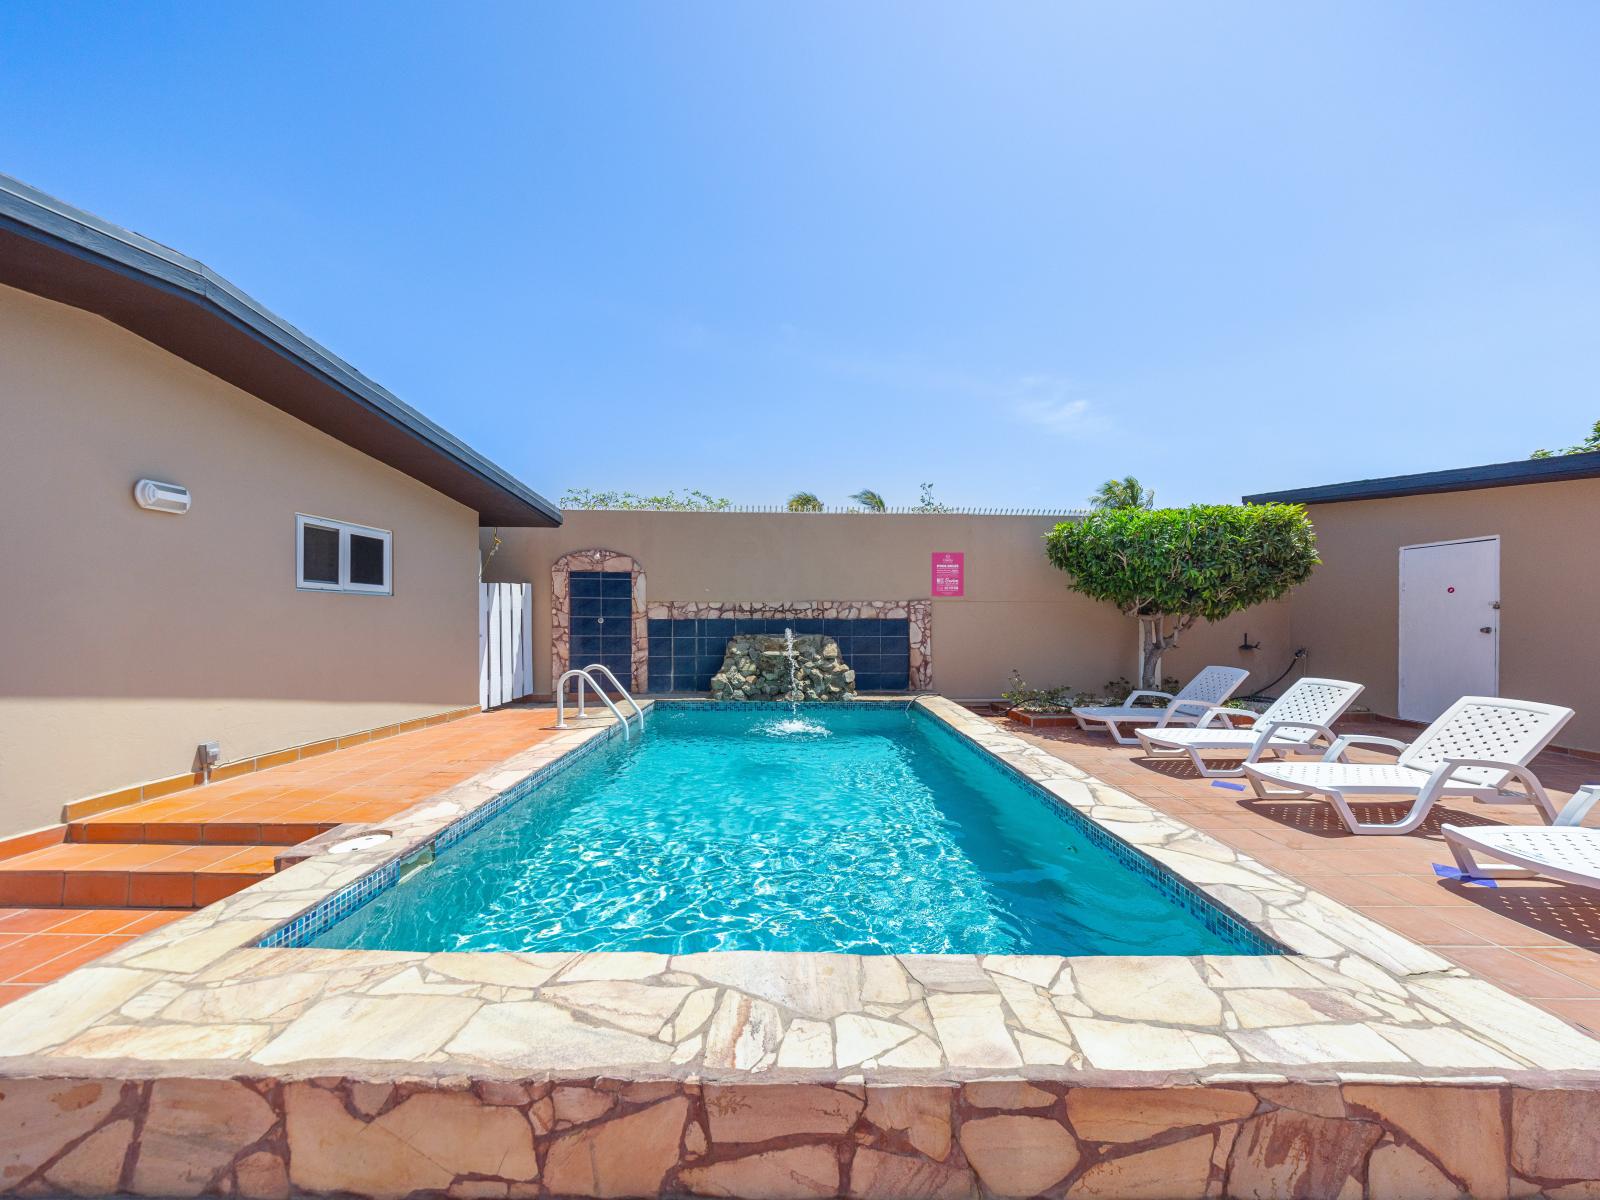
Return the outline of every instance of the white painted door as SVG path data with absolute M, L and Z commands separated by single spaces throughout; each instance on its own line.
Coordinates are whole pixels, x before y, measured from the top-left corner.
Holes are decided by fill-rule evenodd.
M 1463 695 L 1496 695 L 1498 691 L 1499 592 L 1499 538 L 1484 538 L 1406 547 L 1400 549 L 1399 648 L 1399 717 L 1411 720 L 1430 722 Z

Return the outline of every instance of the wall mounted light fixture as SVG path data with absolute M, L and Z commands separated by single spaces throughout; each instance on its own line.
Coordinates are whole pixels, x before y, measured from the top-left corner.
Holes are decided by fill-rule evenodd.
M 180 515 L 190 510 L 192 501 L 190 491 L 182 485 L 145 478 L 138 481 L 134 486 L 134 497 L 137 504 L 144 509 Z

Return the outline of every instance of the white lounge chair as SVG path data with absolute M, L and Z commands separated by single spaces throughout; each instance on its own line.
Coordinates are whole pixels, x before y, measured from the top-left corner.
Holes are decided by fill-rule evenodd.
M 1285 758 L 1295 755 L 1322 754 L 1336 739 L 1330 727 L 1344 713 L 1364 689 L 1362 684 L 1332 679 L 1302 678 L 1292 685 L 1260 715 L 1235 709 L 1213 708 L 1200 717 L 1194 728 L 1140 728 L 1135 731 L 1148 756 L 1155 758 L 1190 758 L 1200 775 L 1207 778 L 1230 778 L 1244 775 L 1243 763 L 1229 767 L 1209 766 L 1203 756 L 1208 752 L 1245 752 L 1244 763 L 1256 763 L 1267 752 Z M 1242 716 L 1251 723 L 1242 727 L 1233 722 Z
M 1442 831 L 1465 878 L 1486 879 L 1547 877 L 1581 886 L 1600 889 L 1600 829 L 1582 827 L 1583 819 L 1600 798 L 1600 784 L 1588 784 L 1575 793 L 1550 827 L 1499 826 L 1466 828 L 1450 825 L 1442 825 Z M 1502 860 L 1506 864 L 1479 865 L 1475 853 Z
M 1121 725 L 1153 725 L 1162 729 L 1172 725 L 1194 725 L 1203 714 L 1220 705 L 1242 684 L 1249 672 L 1245 669 L 1211 665 L 1199 672 L 1176 696 L 1157 690 L 1139 690 L 1132 692 L 1121 706 L 1074 707 L 1071 711 L 1081 729 L 1091 733 L 1103 727 L 1121 745 L 1136 745 L 1138 740 L 1121 732 Z M 1135 701 L 1146 696 L 1168 700 L 1166 706 L 1136 706 Z
M 1560 706 L 1500 698 L 1468 696 L 1457 701 L 1409 745 L 1393 739 L 1364 735 L 1340 736 L 1317 763 L 1251 763 L 1243 768 L 1259 798 L 1302 797 L 1317 794 L 1326 795 L 1348 828 L 1355 834 L 1405 834 L 1419 827 L 1436 801 L 1446 796 L 1468 797 L 1485 802 L 1531 802 L 1538 806 L 1546 821 L 1553 821 L 1557 815 L 1548 795 L 1527 766 L 1573 715 L 1573 710 Z M 1377 802 L 1379 796 L 1412 798 L 1410 810 L 1396 823 L 1362 823 L 1351 810 L 1350 801 Z M 1344 756 L 1350 745 L 1383 745 L 1401 751 L 1394 763 L 1349 763 Z M 1515 780 L 1524 791 L 1510 792 L 1506 785 Z

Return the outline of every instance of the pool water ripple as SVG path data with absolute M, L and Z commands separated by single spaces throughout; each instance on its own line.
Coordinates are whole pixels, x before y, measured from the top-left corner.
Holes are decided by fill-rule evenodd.
M 657 709 L 641 738 L 608 748 L 534 790 L 440 856 L 430 868 L 382 895 L 317 938 L 316 945 L 411 950 L 637 950 L 678 953 L 720 950 L 836 951 L 859 953 L 1188 954 L 1239 950 L 1171 897 L 1044 807 L 1036 794 L 915 710 L 806 709 L 807 731 L 754 710 Z

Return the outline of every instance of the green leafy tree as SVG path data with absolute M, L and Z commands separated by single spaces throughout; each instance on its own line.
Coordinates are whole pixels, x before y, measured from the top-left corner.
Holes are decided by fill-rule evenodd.
M 870 489 L 863 489 L 849 498 L 868 512 L 883 513 L 887 507 L 882 495 Z
M 1211 622 L 1281 596 L 1308 577 L 1318 562 L 1314 531 L 1303 507 L 1289 504 L 1197 505 L 1180 509 L 1105 508 L 1057 526 L 1045 537 L 1048 561 L 1069 575 L 1071 588 L 1140 618 L 1140 688 L 1159 688 L 1162 654 L 1177 645 L 1181 634 L 1201 619 Z
M 934 497 L 932 483 L 925 482 L 920 485 L 920 501 L 914 511 L 922 513 L 946 513 L 951 511 L 949 507 L 937 501 Z
M 1154 490 L 1145 488 L 1136 477 L 1130 475 L 1120 479 L 1109 479 L 1090 498 L 1091 507 L 1096 510 L 1132 508 L 1149 509 L 1153 508 Z
M 813 493 L 802 491 L 791 495 L 787 502 L 787 509 L 791 512 L 824 512 L 824 506 L 821 500 Z
M 1589 452 L 1600 451 L 1600 421 L 1596 421 L 1592 427 L 1588 437 L 1582 443 L 1559 450 L 1538 449 L 1529 456 L 1534 459 L 1541 459 Z
M 731 508 L 731 501 L 726 498 L 714 497 L 700 490 L 691 490 L 681 495 L 674 491 L 655 496 L 642 496 L 630 491 L 599 491 L 583 488 L 569 490 L 563 494 L 561 504 L 562 508 L 593 510 L 605 509 L 669 511 L 719 511 Z

